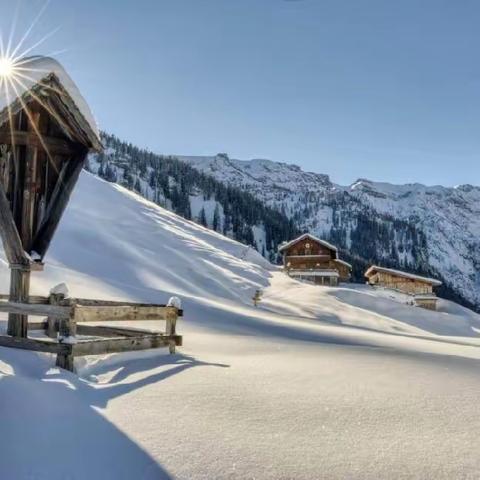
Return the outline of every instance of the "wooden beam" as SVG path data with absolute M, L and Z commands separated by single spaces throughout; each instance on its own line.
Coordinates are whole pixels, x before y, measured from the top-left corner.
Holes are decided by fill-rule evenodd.
M 28 330 L 46 330 L 48 326 L 48 322 L 45 320 L 41 321 L 33 322 L 28 322 Z
M 50 305 L 34 304 L 0 301 L 0 312 L 12 313 L 28 315 L 43 316 L 54 316 L 58 318 L 64 318 L 68 319 L 72 310 L 72 307 Z
M 75 304 L 82 307 L 87 306 L 124 306 L 147 307 L 167 307 L 163 304 L 156 304 L 142 303 L 118 301 L 104 300 L 94 299 L 74 298 L 68 298 L 59 302 L 59 305 L 66 306 L 70 306 Z M 28 304 L 50 304 L 49 299 L 50 297 L 34 295 L 30 295 Z M 9 300 L 9 295 L 7 294 L 0 294 L 0 300 Z M 183 309 L 177 309 L 177 316 L 179 317 L 183 316 Z
M 69 141 L 53 137 L 44 136 L 43 135 L 41 141 L 35 132 L 30 132 L 16 131 L 12 133 L 8 132 L 0 132 L 0 144 L 4 144 L 11 145 L 12 143 L 17 146 L 31 146 L 38 149 L 45 150 L 45 146 L 50 155 L 72 155 L 79 144 L 69 142 Z
M 65 354 L 70 354 L 73 346 L 66 344 L 61 344 L 57 342 L 53 342 L 48 340 L 44 340 L 27 338 L 16 338 L 2 335 L 4 336 L 0 336 L 0 347 L 4 347 L 21 349 L 42 352 L 58 354 L 60 353 Z
M 26 150 L 24 174 L 22 207 L 21 228 L 19 232 L 24 250 L 30 253 L 33 233 L 36 196 L 35 187 L 37 172 L 39 146 L 32 142 L 25 145 Z M 29 120 L 28 124 L 29 132 L 24 132 L 31 137 L 36 137 L 35 129 L 39 128 L 40 112 L 32 112 L 28 116 Z
M 171 337 L 169 344 L 169 350 L 170 354 L 174 354 L 176 349 L 176 344 L 173 338 L 176 333 L 176 326 L 177 316 L 175 310 L 169 309 L 166 316 L 166 334 Z
M 177 311 L 175 307 L 141 306 L 89 306 L 76 305 L 74 315 L 77 323 L 82 322 L 117 321 L 155 320 L 165 320 L 169 314 L 177 316 Z
M 20 236 L 13 217 L 11 207 L 6 195 L 4 187 L 2 182 L 0 182 L 0 234 L 7 259 L 10 265 L 29 265 L 30 260 L 25 252 L 21 241 Z
M 28 303 L 32 305 L 35 304 L 47 304 L 49 303 L 49 299 L 48 297 L 38 296 L 34 296 L 30 295 Z M 0 294 L 0 301 L 9 300 L 9 294 Z
M 155 333 L 148 330 L 142 329 L 132 329 L 120 327 L 100 326 L 87 325 L 83 324 L 77 324 L 77 333 L 80 335 L 94 336 L 105 337 L 130 337 L 143 336 L 143 335 Z
M 72 355 L 77 356 L 96 355 L 129 351 L 143 350 L 168 346 L 171 340 L 175 342 L 175 344 L 180 346 L 182 343 L 182 337 L 178 335 L 172 337 L 160 334 L 150 334 L 146 335 L 126 338 L 120 338 L 92 340 L 77 343 L 72 345 Z
M 83 168 L 87 153 L 86 149 L 80 155 L 70 160 L 66 171 L 65 176 L 56 198 L 50 207 L 43 220 L 36 234 L 32 245 L 32 249 L 40 254 L 41 258 L 45 255 L 61 218 L 66 207 L 74 187 Z
M 10 302 L 15 302 L 15 304 L 19 305 L 23 302 L 28 302 L 28 299 L 30 287 L 30 269 L 15 268 L 11 268 L 10 289 Z M 27 314 L 17 311 L 9 310 L 7 334 L 16 337 L 27 337 L 28 331 L 28 318 Z

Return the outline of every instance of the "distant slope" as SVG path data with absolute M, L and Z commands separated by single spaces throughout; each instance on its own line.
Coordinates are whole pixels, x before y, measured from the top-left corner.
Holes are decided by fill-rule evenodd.
M 90 157 L 87 169 L 108 181 L 117 183 L 140 194 L 146 198 L 184 217 L 257 249 L 264 256 L 272 260 L 276 259 L 278 243 L 298 233 L 292 221 L 280 212 L 267 206 L 261 201 L 239 188 L 227 185 L 199 172 L 189 165 L 174 157 L 155 154 L 122 141 L 114 136 L 102 132 L 102 140 L 106 148 L 104 153 Z
M 298 166 L 263 160 L 244 161 L 231 159 L 224 154 L 210 157 L 178 157 L 200 171 L 226 184 L 240 188 L 250 193 L 269 206 L 277 209 L 293 220 L 298 229 L 312 232 L 338 244 L 354 265 L 356 279 L 361 280 L 365 265 L 373 262 L 440 277 L 445 284 L 441 294 L 480 308 L 480 187 L 465 185 L 449 188 L 439 186 L 429 187 L 420 184 L 394 185 L 361 179 L 349 186 L 342 186 L 332 183 L 327 175 L 302 171 Z

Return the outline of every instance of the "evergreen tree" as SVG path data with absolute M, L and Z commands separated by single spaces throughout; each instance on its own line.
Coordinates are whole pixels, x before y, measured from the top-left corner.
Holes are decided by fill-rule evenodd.
M 205 210 L 203 206 L 202 208 L 199 215 L 199 223 L 205 227 L 208 227 Z
M 213 220 L 212 227 L 214 231 L 219 231 L 220 223 L 220 212 L 218 204 L 218 202 L 215 207 L 213 218 Z

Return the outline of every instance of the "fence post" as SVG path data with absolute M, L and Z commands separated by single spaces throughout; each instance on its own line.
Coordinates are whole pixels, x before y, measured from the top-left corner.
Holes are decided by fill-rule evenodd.
M 72 344 L 77 342 L 75 338 L 77 329 L 75 317 L 75 308 L 72 308 L 69 319 L 61 319 L 59 322 L 59 342 L 63 343 Z M 74 372 L 74 357 L 72 353 L 68 354 L 57 354 L 56 365 L 61 368 Z M 58 294 L 57 297 L 61 295 L 63 299 L 58 301 L 64 304 L 65 302 L 63 294 Z
M 46 334 L 48 337 L 56 339 L 57 337 L 57 333 L 59 330 L 59 321 L 57 318 L 49 316 L 47 319 L 47 325 Z M 64 294 L 50 294 L 49 299 L 49 303 L 52 305 L 59 305 L 65 299 Z
M 178 310 L 174 307 L 167 307 L 166 318 L 166 333 L 168 336 L 172 336 L 176 334 L 176 323 L 178 315 Z M 176 350 L 176 345 L 175 340 L 171 338 L 169 341 L 169 353 L 174 354 Z

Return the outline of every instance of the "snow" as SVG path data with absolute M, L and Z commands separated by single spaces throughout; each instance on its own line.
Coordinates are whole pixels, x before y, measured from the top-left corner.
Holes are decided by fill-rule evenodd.
M 78 376 L 55 368 L 50 355 L 0 348 L 0 461 L 2 478 L 29 479 L 201 479 L 426 478 L 477 478 L 480 456 L 474 447 L 480 426 L 478 414 L 480 343 L 480 316 L 451 302 L 439 300 L 440 313 L 409 306 L 398 293 L 348 283 L 337 288 L 307 285 L 288 277 L 252 249 L 185 220 L 121 188 L 83 172 L 47 257 L 44 272 L 32 274 L 32 294 L 46 294 L 55 283 L 67 282 L 72 296 L 166 303 L 172 295 L 181 298 L 185 314 L 176 329 L 185 339 L 177 355 L 168 355 L 165 349 L 89 358 L 77 362 Z M 4 261 L 0 262 L 0 280 L 4 286 L 9 274 Z M 263 291 L 258 309 L 253 306 L 252 297 L 257 288 Z M 161 328 L 153 322 L 137 322 L 132 326 Z
M 174 307 L 178 309 L 181 309 L 181 300 L 179 297 L 173 296 L 168 300 L 167 305 L 168 306 Z
M 62 295 L 67 298 L 69 295 L 69 291 L 68 287 L 65 283 L 61 283 L 51 288 L 49 292 L 51 294 L 58 295 Z
M 435 279 L 417 275 L 407 272 L 397 270 L 383 267 L 380 267 L 376 265 L 372 265 L 365 273 L 365 276 L 369 277 L 372 274 L 377 271 L 387 273 L 389 273 L 393 275 L 430 283 L 435 286 L 439 286 L 443 283 Z
M 310 239 L 315 242 L 319 243 L 323 245 L 329 249 L 334 251 L 337 252 L 337 248 L 333 245 L 329 243 L 324 240 L 320 239 L 313 235 L 309 233 L 306 233 L 288 242 L 281 245 L 279 249 L 280 252 L 288 248 L 298 242 L 303 240 L 307 238 Z
M 8 93 L 5 88 L 0 89 L 0 112 L 8 106 L 14 101 L 14 97 L 20 96 L 51 74 L 55 74 L 72 99 L 98 139 L 100 139 L 98 126 L 88 105 L 72 79 L 58 61 L 52 58 L 44 56 L 32 56 L 17 60 L 26 75 L 21 77 L 21 82 L 14 81 L 18 95 L 10 88 Z

